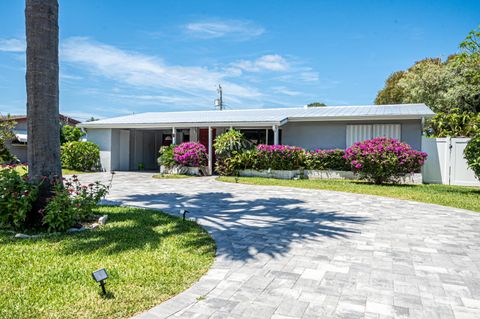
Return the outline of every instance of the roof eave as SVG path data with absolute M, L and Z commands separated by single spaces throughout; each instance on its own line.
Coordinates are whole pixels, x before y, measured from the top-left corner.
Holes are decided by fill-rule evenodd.
M 89 129 L 103 129 L 101 128 L 110 129 L 114 128 L 123 129 L 137 128 L 142 129 L 166 129 L 174 127 L 177 128 L 192 128 L 215 127 L 228 127 L 232 126 L 239 127 L 269 127 L 273 125 L 282 125 L 285 123 L 285 119 L 281 121 L 267 121 L 257 122 L 247 121 L 225 122 L 206 122 L 190 123 L 186 122 L 182 123 L 100 123 L 96 124 L 92 122 L 93 123 L 81 123 L 77 125 L 77 127 Z

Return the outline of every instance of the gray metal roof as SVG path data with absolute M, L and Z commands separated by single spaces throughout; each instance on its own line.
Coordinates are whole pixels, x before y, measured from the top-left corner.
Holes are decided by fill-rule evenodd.
M 142 127 L 146 128 L 155 127 L 190 126 L 194 127 L 214 125 L 220 126 L 239 125 L 248 126 L 281 125 L 287 122 L 351 120 L 380 119 L 418 119 L 435 115 L 425 104 L 398 104 L 396 105 L 339 106 L 316 107 L 310 108 L 291 108 L 259 109 L 196 111 L 174 112 L 154 112 L 142 113 L 125 116 L 110 118 L 92 122 L 85 122 L 77 125 L 86 128 L 127 128 Z

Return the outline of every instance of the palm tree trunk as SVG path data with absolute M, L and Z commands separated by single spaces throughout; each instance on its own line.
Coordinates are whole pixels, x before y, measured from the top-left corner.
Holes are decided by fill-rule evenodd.
M 41 184 L 39 199 L 27 220 L 29 224 L 39 223 L 41 216 L 37 211 L 45 206 L 46 200 L 51 194 L 52 183 L 61 178 L 59 122 L 59 74 L 58 51 L 58 0 L 26 0 L 25 16 L 26 20 L 26 39 L 27 43 L 26 56 L 26 70 L 28 137 L 27 151 L 28 155 L 29 177 L 32 182 L 38 183 L 44 180 Z

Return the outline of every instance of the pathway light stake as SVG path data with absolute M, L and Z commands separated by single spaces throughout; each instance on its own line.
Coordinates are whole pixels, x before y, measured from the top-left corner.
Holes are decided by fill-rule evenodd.
M 105 269 L 103 268 L 93 272 L 92 275 L 93 279 L 98 283 L 99 283 L 102 289 L 103 296 L 107 294 L 105 287 L 106 284 L 105 281 L 108 277 L 108 275 Z
M 186 214 L 190 213 L 188 210 L 182 209 L 181 208 L 180 212 L 183 216 L 183 219 L 185 222 L 186 218 Z

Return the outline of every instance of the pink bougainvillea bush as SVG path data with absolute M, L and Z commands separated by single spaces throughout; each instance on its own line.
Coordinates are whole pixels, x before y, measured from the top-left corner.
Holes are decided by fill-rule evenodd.
M 413 149 L 407 144 L 394 139 L 381 137 L 361 142 L 357 142 L 345 151 L 345 159 L 351 164 L 353 171 L 359 174 L 363 178 L 374 183 L 379 184 L 387 182 L 398 182 L 400 178 L 410 173 L 418 172 L 427 158 L 427 154 Z
M 188 142 L 175 146 L 173 149 L 174 156 L 173 158 L 175 162 L 181 165 L 191 167 L 197 167 L 206 166 L 207 162 L 207 152 L 205 146 L 199 143 L 193 142 Z
M 302 148 L 298 147 L 291 146 L 285 145 L 269 145 L 261 144 L 256 147 L 257 155 L 257 165 L 256 169 L 263 169 L 286 170 L 293 170 L 298 169 L 303 166 L 304 162 L 304 156 L 305 152 Z

